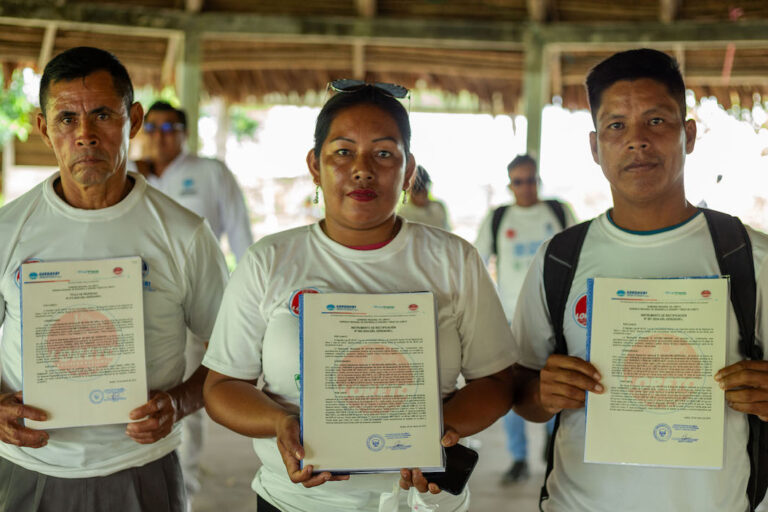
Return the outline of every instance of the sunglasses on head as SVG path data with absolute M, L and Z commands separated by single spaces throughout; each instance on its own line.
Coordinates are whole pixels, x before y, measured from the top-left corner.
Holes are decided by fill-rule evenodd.
M 529 185 L 533 185 L 538 183 L 538 178 L 536 177 L 533 177 L 529 178 L 516 178 L 511 180 L 512 187 L 513 186 L 520 186 L 525 184 Z
M 350 79 L 340 79 L 329 82 L 328 88 L 336 92 L 354 92 L 367 87 L 373 87 L 392 97 L 400 99 L 407 97 L 409 94 L 409 90 L 403 86 L 397 84 L 377 82 L 373 83 L 369 83 L 362 80 Z
M 143 126 L 146 133 L 150 134 L 159 131 L 163 133 L 179 132 L 184 130 L 184 124 L 176 122 L 177 123 L 169 122 L 165 122 L 158 125 L 158 124 L 150 122 L 146 122 Z

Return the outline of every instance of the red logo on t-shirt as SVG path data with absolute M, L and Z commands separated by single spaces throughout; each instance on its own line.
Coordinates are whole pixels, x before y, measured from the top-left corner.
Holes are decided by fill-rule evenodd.
M 516 231 L 513 229 L 507 229 L 506 232 L 506 237 L 509 239 L 511 239 L 515 237 L 516 235 Z
M 708 290 L 704 290 L 701 292 L 701 296 L 704 298 L 708 298 L 711 296 L 711 292 Z
M 577 323 L 583 327 L 587 327 L 587 295 L 583 293 L 576 302 L 574 309 L 574 319 Z
M 289 300 L 289 309 L 292 315 L 299 317 L 300 312 L 299 305 L 299 297 L 305 293 L 316 294 L 320 292 L 315 288 L 303 288 L 305 289 L 300 289 L 293 292 Z

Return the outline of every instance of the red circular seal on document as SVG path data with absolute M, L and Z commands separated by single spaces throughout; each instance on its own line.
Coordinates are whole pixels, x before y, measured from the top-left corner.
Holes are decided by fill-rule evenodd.
M 628 386 L 628 392 L 636 401 L 651 409 L 678 409 L 686 403 L 701 389 L 706 373 L 703 360 L 693 346 L 683 338 L 667 333 L 657 333 L 640 338 L 626 353 L 622 367 L 622 385 Z
M 350 408 L 366 416 L 382 416 L 403 405 L 414 384 L 414 374 L 409 360 L 399 351 L 393 347 L 377 344 L 371 344 L 355 348 L 347 352 L 338 366 L 335 380 L 340 398 Z
M 113 321 L 101 312 L 89 310 L 76 310 L 61 315 L 51 326 L 47 334 L 45 346 L 50 361 L 60 370 L 73 377 L 89 377 L 94 375 L 104 368 L 110 366 L 116 359 L 118 355 L 118 333 Z

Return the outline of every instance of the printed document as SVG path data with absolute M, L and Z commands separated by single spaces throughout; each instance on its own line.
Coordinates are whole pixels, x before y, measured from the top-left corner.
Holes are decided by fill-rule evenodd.
M 393 294 L 305 294 L 301 296 L 301 419 L 303 445 L 306 455 L 303 464 L 313 464 L 315 471 L 354 472 L 395 472 L 404 467 L 419 467 L 426 471 L 441 471 L 443 467 L 441 399 L 438 380 L 435 299 L 431 292 Z
M 614 463 L 676 467 L 722 468 L 724 453 L 724 394 L 714 379 L 714 374 L 725 365 L 729 285 L 727 278 L 629 279 L 597 278 L 588 282 L 588 349 L 590 362 L 601 372 L 604 394 L 587 393 L 585 462 Z
M 142 289 L 142 259 L 137 257 L 97 260 L 24 263 L 21 268 L 23 391 L 24 402 L 47 412 L 49 420 L 41 422 L 25 420 L 27 427 L 42 429 L 130 422 L 129 411 L 147 402 L 147 395 Z

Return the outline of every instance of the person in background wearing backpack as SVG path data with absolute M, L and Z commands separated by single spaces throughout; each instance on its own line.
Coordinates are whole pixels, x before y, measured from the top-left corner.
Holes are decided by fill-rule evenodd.
M 538 248 L 544 241 L 563 229 L 574 224 L 575 220 L 570 208 L 555 200 L 540 201 L 538 194 L 539 176 L 535 159 L 528 155 L 517 155 L 507 167 L 510 182 L 509 187 L 515 198 L 514 204 L 503 205 L 490 211 L 481 225 L 475 245 L 486 263 L 494 256 L 498 288 L 507 319 L 511 322 L 520 289 L 529 266 Z M 511 410 L 504 418 L 508 449 L 513 459 L 512 465 L 502 476 L 502 484 L 511 484 L 527 478 L 529 474 L 527 459 L 527 442 L 524 420 Z M 553 423 L 546 426 L 550 434 Z
M 768 362 L 763 361 L 764 334 L 768 328 L 768 316 L 763 310 L 768 290 L 768 236 L 743 226 L 737 219 L 718 212 L 700 210 L 686 200 L 684 185 L 684 158 L 694 150 L 697 128 L 694 119 L 686 120 L 685 86 L 676 60 L 657 50 L 641 49 L 616 53 L 593 68 L 585 81 L 595 129 L 590 135 L 591 152 L 610 184 L 614 207 L 592 221 L 559 233 L 538 251 L 523 285 L 512 327 L 515 342 L 518 395 L 515 410 L 528 420 L 543 422 L 559 414 L 547 478 L 542 491 L 541 509 L 548 512 L 581 510 L 600 511 L 752 511 L 763 497 L 767 475 L 751 472 L 750 461 L 761 470 L 766 469 L 765 447 L 751 444 L 750 433 L 764 439 L 764 422 L 768 417 Z M 663 278 L 727 274 L 731 274 L 731 303 L 726 367 L 718 370 L 714 376 L 726 393 L 725 456 L 720 470 L 584 463 L 585 392 L 603 393 L 599 370 L 587 362 L 586 330 L 575 314 L 586 293 L 588 277 Z M 734 248 L 724 248 L 722 241 L 730 238 Z M 557 268 L 568 269 L 555 279 Z

